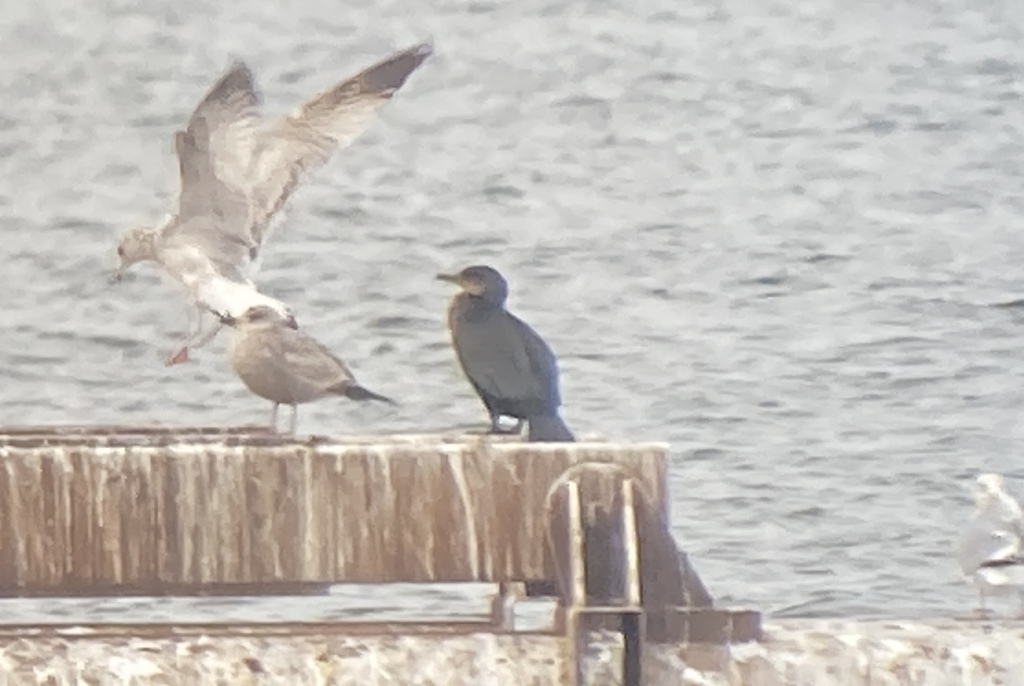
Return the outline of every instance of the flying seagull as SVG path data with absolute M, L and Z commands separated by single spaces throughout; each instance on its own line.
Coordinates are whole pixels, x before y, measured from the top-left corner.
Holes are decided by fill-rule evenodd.
M 179 161 L 180 189 L 177 212 L 155 227 L 137 227 L 124 234 L 117 248 L 120 264 L 112 280 L 120 281 L 127 269 L 137 262 L 152 261 L 183 286 L 190 302 L 188 334 L 167 360 L 168 366 L 188 360 L 188 349 L 203 346 L 215 337 L 222 324 L 218 315 L 240 316 L 250 308 L 261 304 L 277 311 L 292 328 L 298 328 L 293 314 L 283 302 L 259 292 L 253 281 L 267 240 L 272 231 L 272 221 L 304 174 L 325 165 L 335 150 L 346 147 L 368 128 L 381 108 L 432 53 L 430 44 L 422 44 L 398 52 L 304 102 L 291 114 L 265 126 L 260 115 L 260 101 L 251 70 L 241 62 L 234 63 L 203 98 L 189 119 L 185 130 L 176 132 L 175 143 Z

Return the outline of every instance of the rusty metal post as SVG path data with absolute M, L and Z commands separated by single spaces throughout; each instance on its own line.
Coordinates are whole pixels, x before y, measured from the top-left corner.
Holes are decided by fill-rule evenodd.
M 621 631 L 623 638 L 623 649 L 622 682 L 624 686 L 642 686 L 645 638 L 644 625 L 645 616 L 642 609 L 632 612 L 623 612 L 621 616 Z
M 626 561 L 625 567 L 626 577 L 625 601 L 629 606 L 641 606 L 641 583 L 639 545 L 639 540 L 633 494 L 634 483 L 633 479 L 625 479 L 620 486 L 622 503 L 621 532 L 623 537 Z
M 565 507 L 568 524 L 568 547 L 566 551 L 568 560 L 569 578 L 567 617 L 568 642 L 572 649 L 573 661 L 575 668 L 575 681 L 573 686 L 582 686 L 586 682 L 580 657 L 586 649 L 586 633 L 580 625 L 580 611 L 587 604 L 586 591 L 586 575 L 583 526 L 580 508 L 579 488 L 575 482 L 568 482 L 565 487 L 567 494 Z
M 580 497 L 578 483 L 569 481 L 566 485 L 567 495 L 567 501 L 566 506 L 569 524 L 569 553 L 568 557 L 570 571 L 569 604 L 573 607 L 579 607 L 587 604 L 586 589 L 587 574 L 583 547 L 584 543 L 584 531 L 580 509 Z
M 596 629 L 609 629 L 621 633 L 624 647 L 621 671 L 624 686 L 641 686 L 645 632 L 640 561 L 640 540 L 635 509 L 635 481 L 622 471 L 606 465 L 586 464 L 569 469 L 548 492 L 547 505 L 549 518 L 548 537 L 562 589 L 562 600 L 559 611 L 576 666 L 575 685 L 585 682 L 584 666 L 581 659 L 589 633 Z
M 624 642 L 623 663 L 623 686 L 641 686 L 644 656 L 646 616 L 641 605 L 641 582 L 639 544 L 639 535 L 634 504 L 634 480 L 627 478 L 620 484 L 622 505 L 621 514 L 621 533 L 623 537 L 626 561 L 625 567 L 626 575 L 626 605 L 634 611 L 626 609 L 621 616 L 621 630 Z
M 509 582 L 503 581 L 498 583 L 498 589 L 491 601 L 491 617 L 495 628 L 504 631 L 515 631 L 515 607 L 517 600 L 525 594 L 525 585 L 520 582 Z

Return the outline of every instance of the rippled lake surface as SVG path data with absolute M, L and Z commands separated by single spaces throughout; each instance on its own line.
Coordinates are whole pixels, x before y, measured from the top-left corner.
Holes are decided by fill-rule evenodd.
M 266 255 L 260 286 L 292 305 L 305 328 L 345 357 L 365 385 L 402 400 L 395 410 L 328 401 L 301 408 L 300 432 L 403 431 L 484 420 L 482 409 L 455 366 L 443 318 L 450 292 L 434 273 L 484 261 L 500 268 L 512 284 L 511 308 L 542 332 L 561 358 L 565 419 L 577 433 L 672 443 L 673 526 L 710 588 L 723 602 L 787 614 L 914 616 L 961 614 L 975 603 L 950 554 L 969 508 L 965 483 L 980 469 L 1007 473 L 1011 489 L 1023 496 L 1024 307 L 1022 52 L 1024 5 L 986 0 L 691 2 L 610 0 L 424 1 L 241 3 L 40 0 L 6 8 L 0 23 L 0 221 L 3 243 L 0 412 L 4 423 L 248 423 L 265 421 L 267 404 L 249 395 L 226 366 L 224 335 L 189 364 L 169 369 L 160 364 L 183 324 L 181 299 L 149 266 L 116 288 L 106 284 L 119 231 L 172 211 L 177 181 L 171 135 L 232 58 L 244 58 L 255 70 L 269 113 L 282 114 L 311 94 L 400 47 L 430 39 L 437 52 L 406 84 L 370 131 L 304 184 Z M 344 594 L 304 604 L 278 600 L 8 602 L 6 618 L 85 617 L 335 616 L 356 599 Z M 407 593 L 396 607 L 448 606 L 458 592 Z M 376 608 L 397 602 L 382 592 Z

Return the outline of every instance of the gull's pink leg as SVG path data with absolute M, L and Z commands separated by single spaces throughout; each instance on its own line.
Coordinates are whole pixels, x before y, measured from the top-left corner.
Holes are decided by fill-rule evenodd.
M 201 313 L 193 306 L 189 306 L 186 310 L 186 333 L 180 344 L 171 353 L 165 360 L 165 366 L 171 366 L 188 361 L 188 350 L 189 342 L 198 332 L 202 325 Z M 197 313 L 200 318 L 197 323 L 196 319 Z
M 204 332 L 205 325 L 204 312 L 198 309 L 198 329 L 185 340 L 181 345 L 168 359 L 166 363 L 169 366 L 187 361 L 188 357 L 189 348 L 198 348 L 203 346 L 210 342 L 219 332 L 224 325 L 218 321 L 210 330 Z M 194 310 L 189 313 L 197 312 Z

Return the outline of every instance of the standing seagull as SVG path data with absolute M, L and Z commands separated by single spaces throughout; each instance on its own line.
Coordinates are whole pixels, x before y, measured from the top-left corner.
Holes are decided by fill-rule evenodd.
M 293 114 L 262 127 L 258 96 L 250 69 L 244 63 L 235 63 L 208 92 L 192 114 L 185 130 L 175 133 L 181 185 L 177 212 L 155 228 L 138 227 L 124 234 L 117 248 L 120 264 L 113 280 L 119 281 L 130 266 L 141 261 L 154 261 L 185 288 L 190 301 L 188 334 L 166 364 L 187 361 L 189 347 L 199 347 L 210 341 L 220 329 L 219 323 L 209 333 L 204 332 L 204 310 L 239 316 L 254 304 L 271 307 L 294 325 L 294 317 L 283 302 L 259 293 L 251 279 L 257 271 L 264 244 L 272 231 L 271 221 L 286 202 L 302 175 L 324 165 L 335 150 L 346 147 L 368 128 L 381 108 L 432 52 L 430 45 L 421 44 L 394 54 L 303 103 Z
M 1024 612 L 1024 517 L 1019 503 L 1004 490 L 1002 477 L 997 474 L 987 473 L 979 476 L 973 484 L 973 493 L 976 503 L 975 514 L 962 535 L 957 550 L 957 558 L 965 576 L 971 579 L 978 589 L 980 598 L 979 614 L 987 614 L 985 603 L 986 596 L 1019 594 Z
M 295 435 L 298 404 L 314 401 L 333 394 L 345 396 L 354 400 L 375 400 L 395 404 L 389 398 L 372 392 L 358 384 L 346 364 L 316 340 L 290 327 L 287 321 L 274 308 L 264 305 L 250 307 L 238 318 L 227 314 L 221 316 L 221 322 L 235 328 L 230 347 L 230 361 L 232 368 L 251 392 L 273 402 L 269 427 L 271 431 L 277 431 L 277 412 L 280 404 L 291 405 L 290 434 Z
M 462 369 L 489 413 L 492 433 L 500 432 L 499 417 L 506 416 L 517 418 L 517 431 L 524 419 L 528 425 L 528 441 L 569 442 L 576 440 L 559 415 L 560 399 L 557 361 L 551 349 L 531 327 L 505 309 L 508 292 L 507 282 L 498 271 L 488 266 L 470 266 L 453 275 L 439 274 L 437 279 L 457 284 L 464 290 L 451 301 L 448 318 L 453 344 Z

